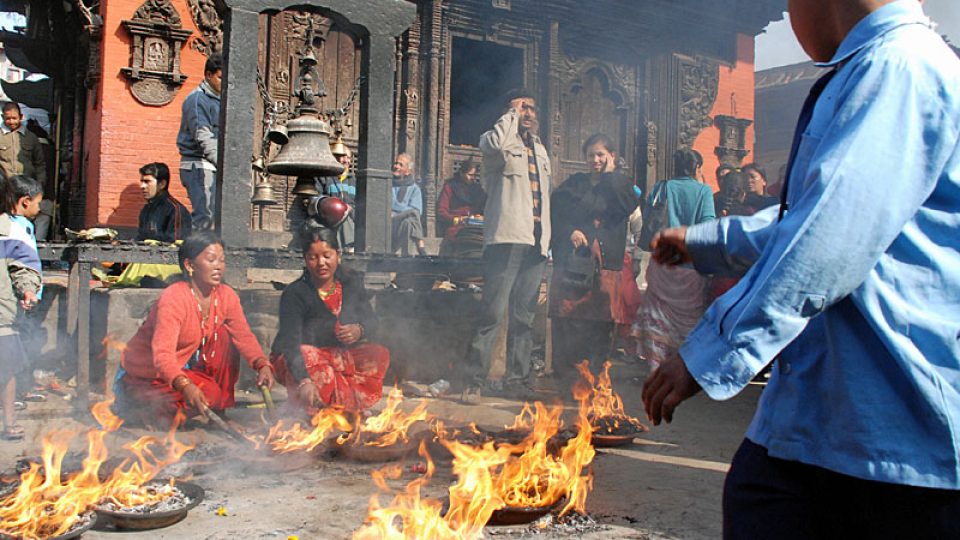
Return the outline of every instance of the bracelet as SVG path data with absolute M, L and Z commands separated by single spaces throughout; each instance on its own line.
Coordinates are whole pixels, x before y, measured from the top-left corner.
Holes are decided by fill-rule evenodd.
M 299 390 L 305 385 L 309 383 L 310 384 L 316 384 L 309 377 L 304 379 L 298 384 L 298 390 Z
M 274 365 L 265 358 L 258 358 L 253 364 L 253 370 L 258 371 L 266 366 L 269 367 L 272 372 L 275 371 Z

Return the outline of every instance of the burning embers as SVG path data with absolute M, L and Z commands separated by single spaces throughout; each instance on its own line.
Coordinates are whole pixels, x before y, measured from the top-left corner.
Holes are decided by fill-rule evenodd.
M 395 494 L 390 506 L 380 507 L 378 496 L 372 497 L 366 524 L 353 538 L 404 538 L 478 538 L 486 524 L 510 513 L 527 513 L 532 519 L 562 504 L 561 515 L 571 511 L 584 512 L 587 495 L 592 486 L 592 476 L 583 471 L 596 454 L 590 443 L 591 430 L 582 412 L 578 418 L 578 433 L 561 447 L 551 451 L 551 443 L 562 427 L 562 407 L 548 408 L 538 401 L 532 408 L 527 404 L 508 431 L 528 431 L 520 442 L 501 442 L 490 440 L 480 445 L 474 445 L 450 439 L 441 427 L 436 430 L 441 443 L 453 456 L 452 469 L 458 480 L 449 490 L 449 502 L 445 510 L 442 501 L 425 499 L 420 496 L 422 488 L 433 473 L 434 465 L 422 444 L 419 452 L 428 462 L 427 475 L 409 483 L 403 492 Z M 389 491 L 385 479 L 399 477 L 399 468 L 392 467 L 374 474 L 374 480 L 383 491 Z
M 585 360 L 576 366 L 582 378 L 574 387 L 573 392 L 574 396 L 580 403 L 593 430 L 595 444 L 599 446 L 607 445 L 626 444 L 639 434 L 650 430 L 636 418 L 626 414 L 621 397 L 614 392 L 609 374 L 611 362 L 606 361 L 599 376 L 595 379 L 589 368 L 589 362 Z
M 179 417 L 164 440 L 147 435 L 123 447 L 135 456 L 126 460 L 108 474 L 100 469 L 109 456 L 104 441 L 106 435 L 118 429 L 123 422 L 109 411 L 111 402 L 102 402 L 94 406 L 92 412 L 102 428 L 87 431 L 87 454 L 80 471 L 64 475 L 63 461 L 74 433 L 66 431 L 52 431 L 44 437 L 41 463 L 32 463 L 27 471 L 21 474 L 16 490 L 0 501 L 0 533 L 26 539 L 56 537 L 92 524 L 89 512 L 99 505 L 109 505 L 113 508 L 133 508 L 148 509 L 160 504 L 174 494 L 174 489 L 158 489 L 148 485 L 164 467 L 177 461 L 193 446 L 180 443 L 174 437 L 175 431 L 184 418 Z M 165 451 L 159 456 L 153 449 L 161 445 Z

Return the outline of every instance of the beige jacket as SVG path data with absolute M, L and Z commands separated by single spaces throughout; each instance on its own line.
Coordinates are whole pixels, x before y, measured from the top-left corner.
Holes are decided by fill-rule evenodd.
M 46 183 L 46 168 L 43 148 L 37 136 L 27 130 L 21 130 L 14 132 L 8 132 L 0 133 L 0 168 L 7 177 L 15 175 L 24 175 L 38 180 L 42 185 Z
M 533 200 L 530 186 L 526 148 L 518 132 L 519 116 L 515 109 L 510 109 L 497 122 L 492 130 L 486 132 L 481 136 L 479 146 L 483 154 L 482 168 L 485 188 L 488 195 L 484 213 L 485 225 L 484 244 L 513 244 L 534 245 Z M 542 232 L 540 242 L 542 255 L 546 256 L 551 236 L 550 216 L 551 168 L 549 157 L 539 138 L 535 138 L 535 150 L 542 194 L 541 220 Z

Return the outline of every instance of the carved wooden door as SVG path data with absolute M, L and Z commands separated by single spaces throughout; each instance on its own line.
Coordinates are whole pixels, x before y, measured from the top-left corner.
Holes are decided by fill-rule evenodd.
M 271 101 L 278 102 L 290 112 L 296 104 L 291 102 L 296 83 L 300 54 L 304 48 L 307 30 L 312 21 L 314 32 L 313 46 L 327 95 L 320 100 L 320 107 L 325 110 L 343 106 L 356 84 L 361 68 L 361 37 L 338 19 L 327 17 L 320 13 L 302 10 L 288 10 L 273 14 L 260 14 L 259 61 L 258 69 L 263 78 L 265 89 Z M 268 175 L 278 204 L 263 206 L 254 205 L 252 231 L 280 232 L 289 229 L 288 214 L 294 201 L 291 191 L 297 179 L 292 177 Z M 345 142 L 352 148 L 356 159 L 359 118 L 359 96 L 347 113 L 343 134 Z M 262 148 L 264 105 L 261 101 L 257 106 L 254 149 L 259 156 Z M 273 144 L 268 156 L 276 155 L 280 148 Z
M 582 148 L 583 143 L 594 133 L 605 133 L 614 141 L 615 151 L 629 169 L 632 165 L 635 142 L 633 110 L 635 82 L 634 70 L 622 69 L 599 62 L 584 62 L 567 58 L 567 79 L 560 99 L 559 124 L 560 144 L 558 169 L 555 173 L 554 184 L 560 183 L 574 173 L 587 171 Z M 627 174 L 633 175 L 628 169 Z

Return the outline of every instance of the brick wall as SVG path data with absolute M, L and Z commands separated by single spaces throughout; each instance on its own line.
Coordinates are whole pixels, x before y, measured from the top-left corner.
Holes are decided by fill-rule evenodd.
M 721 64 L 717 98 L 710 114 L 711 119 L 717 115 L 726 115 L 754 120 L 754 38 L 740 33 L 737 37 L 737 60 L 733 66 Z M 703 171 L 705 180 L 716 192 L 717 188 L 715 171 L 719 164 L 719 160 L 715 153 L 715 149 L 719 144 L 720 130 L 713 126 L 704 129 L 697 138 L 694 144 L 694 149 L 701 153 L 704 159 Z M 742 164 L 750 163 L 753 158 L 754 136 L 754 128 L 752 124 L 746 131 L 745 148 L 749 151 Z
M 131 39 L 120 21 L 130 19 L 143 0 L 113 0 L 102 5 L 105 24 L 102 52 L 102 78 L 96 91 L 90 93 L 87 108 L 87 122 L 85 130 L 86 226 L 103 225 L 119 228 L 136 227 L 139 212 L 144 202 L 139 190 L 139 166 L 152 161 L 164 161 L 171 169 L 171 193 L 189 207 L 189 201 L 179 179 L 179 155 L 175 143 L 179 125 L 181 105 L 184 99 L 202 80 L 205 57 L 190 47 L 191 42 L 200 35 L 193 23 L 186 0 L 172 0 L 180 15 L 183 27 L 194 32 L 181 50 L 181 71 L 189 77 L 170 104 L 159 107 L 141 105 L 129 91 L 127 80 L 119 71 L 130 63 Z

